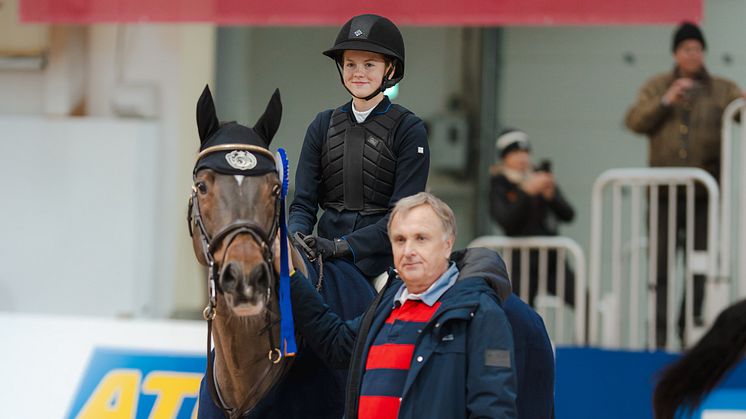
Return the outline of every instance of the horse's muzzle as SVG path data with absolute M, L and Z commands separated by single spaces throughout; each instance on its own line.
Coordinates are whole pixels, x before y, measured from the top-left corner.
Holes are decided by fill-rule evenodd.
M 251 316 L 260 314 L 265 308 L 268 297 L 271 274 L 267 265 L 265 262 L 261 262 L 251 267 L 247 267 L 243 264 L 239 262 L 228 262 L 221 271 L 219 278 L 219 288 L 222 292 L 228 305 L 237 316 Z

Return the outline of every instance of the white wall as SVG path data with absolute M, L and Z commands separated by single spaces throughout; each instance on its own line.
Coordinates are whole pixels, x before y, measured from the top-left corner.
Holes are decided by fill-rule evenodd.
M 195 113 L 196 103 L 204 85 L 212 80 L 214 65 L 215 31 L 211 25 L 96 25 L 90 27 L 88 69 L 90 76 L 87 86 L 88 111 L 90 115 L 105 116 L 118 115 L 156 120 L 160 127 L 159 137 L 154 145 L 157 173 L 150 181 L 155 189 L 155 211 L 149 214 L 155 225 L 147 239 L 152 244 L 156 262 L 149 278 L 156 284 L 154 291 L 159 303 L 149 314 L 157 316 L 167 316 L 177 312 L 193 310 L 204 303 L 204 277 L 195 260 L 185 222 L 186 199 L 191 183 L 191 172 L 198 146 Z
M 80 270 L 80 249 L 62 246 L 55 248 L 56 261 L 63 262 L 52 275 L 42 275 L 22 284 L 2 278 L 16 310 L 57 312 L 87 314 L 169 316 L 176 312 L 195 311 L 204 303 L 204 276 L 194 257 L 184 220 L 186 198 L 191 182 L 191 172 L 198 144 L 194 111 L 202 87 L 213 78 L 215 39 L 213 25 L 96 25 L 91 26 L 50 26 L 49 65 L 44 70 L 25 72 L 0 70 L 0 115 L 6 115 L 3 122 L 14 129 L 2 133 L 2 148 L 14 151 L 0 156 L 3 169 L 14 179 L 32 169 L 37 179 L 53 179 L 80 193 L 78 201 L 83 202 L 82 185 L 97 193 L 96 198 L 109 195 L 132 204 L 120 208 L 118 199 L 104 201 L 89 214 L 62 195 L 52 205 L 64 207 L 75 222 L 95 221 L 78 232 L 85 238 L 89 259 L 110 261 L 103 226 L 98 224 L 111 214 L 106 205 L 115 206 L 124 216 L 112 221 L 122 241 L 114 246 L 128 247 L 137 239 L 135 253 L 148 252 L 151 263 L 143 265 L 131 258 L 118 260 L 116 278 L 131 286 L 144 284 L 150 303 L 145 307 L 132 308 L 129 294 L 122 294 L 120 304 L 74 304 L 59 298 L 67 279 L 75 281 Z M 34 247 L 17 250 L 9 237 L 31 238 L 21 225 L 12 224 L 0 243 L 1 248 L 15 250 L 12 254 L 27 275 L 35 271 L 28 267 Z M 32 185 L 18 183 L 11 196 L 22 216 L 22 208 L 41 208 L 50 204 L 43 196 L 34 195 Z M 36 152 L 44 164 L 33 166 L 33 160 L 15 158 L 28 135 L 41 150 Z M 105 164 L 110 160 L 112 170 L 104 176 L 88 178 L 81 174 L 87 163 Z M 57 228 L 46 231 L 45 235 L 57 243 L 64 243 L 70 230 Z M 46 210 L 35 225 L 58 226 L 55 211 Z M 151 127 L 147 136 L 124 128 L 139 124 Z M 60 174 L 55 171 L 59 164 L 79 170 Z M 49 116 L 67 117 L 72 114 L 81 115 L 79 119 L 49 120 Z M 114 145 L 125 148 L 125 155 L 112 154 Z M 136 176 L 144 166 L 148 169 L 144 180 Z M 50 148 L 64 151 L 61 155 L 49 155 Z M 123 185 L 132 193 L 116 194 Z M 11 253 L 5 253 L 0 258 L 11 260 Z M 152 193 L 147 200 L 137 193 Z M 37 120 L 11 115 L 36 116 Z M 59 306 L 45 304 L 56 299 Z M 140 232 L 142 225 L 150 227 Z
M 43 51 L 47 58 L 45 68 L 21 70 L 10 70 L 0 67 L 0 90 L 3 94 L 2 98 L 12 98 L 12 100 L 0 100 L 0 114 L 33 115 L 37 114 L 60 115 L 68 115 L 83 104 L 84 87 L 86 74 L 87 32 L 84 27 L 67 26 L 47 28 L 44 32 L 49 38 Z M 24 37 L 29 25 L 18 24 L 13 35 L 8 34 L 7 29 L 3 31 L 7 36 Z M 0 48 L 0 55 L 4 52 Z
M 191 173 L 199 142 L 197 134 L 195 115 L 196 102 L 205 84 L 212 81 L 214 68 L 215 28 L 208 25 L 97 25 L 90 27 L 89 81 L 86 87 L 90 114 L 103 116 L 132 113 L 132 109 L 143 109 L 145 116 L 159 121 L 162 128 L 154 149 L 158 171 L 152 181 L 156 190 L 156 210 L 149 215 L 156 221 L 148 241 L 155 243 L 156 264 L 150 278 L 158 283 L 157 296 L 162 303 L 152 314 L 166 317 L 174 312 L 193 311 L 204 303 L 204 279 L 202 270 L 196 263 L 185 223 L 186 200 L 191 183 Z
M 154 274 L 156 245 L 151 236 L 156 227 L 153 215 L 157 210 L 156 189 L 152 180 L 158 173 L 156 154 L 159 125 L 153 122 L 92 118 L 0 117 L 0 130 L 3 134 L 0 149 L 4 161 L 0 165 L 0 178 L 5 179 L 5 199 L 0 212 L 5 223 L 0 248 L 0 305 L 4 310 L 43 313 L 80 314 L 128 317 L 150 313 L 157 304 Z

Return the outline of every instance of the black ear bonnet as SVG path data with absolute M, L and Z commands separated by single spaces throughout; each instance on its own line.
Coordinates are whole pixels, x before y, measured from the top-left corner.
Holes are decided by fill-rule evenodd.
M 200 140 L 200 152 L 212 147 L 226 145 L 250 145 L 268 149 L 271 142 L 279 127 L 282 114 L 282 107 L 279 90 L 275 90 L 264 112 L 252 129 L 236 122 L 220 123 L 217 116 L 214 102 L 208 85 L 204 90 L 197 103 L 196 116 Z M 255 176 L 262 175 L 276 170 L 276 161 L 263 153 L 253 152 L 249 150 L 233 149 L 229 146 L 224 150 L 218 150 L 205 155 L 196 162 L 193 173 L 197 173 L 200 169 L 211 169 L 221 174 Z

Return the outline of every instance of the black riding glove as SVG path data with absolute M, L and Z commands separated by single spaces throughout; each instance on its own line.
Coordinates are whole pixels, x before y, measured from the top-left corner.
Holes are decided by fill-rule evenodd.
M 316 236 L 304 236 L 299 233 L 293 234 L 293 239 L 296 243 L 296 246 L 301 248 L 307 255 L 310 261 L 314 260 L 319 256 L 326 258 L 336 258 L 348 256 L 352 253 L 346 240 L 338 238 L 331 240 Z
M 317 255 L 321 255 L 325 258 L 333 258 L 335 253 L 335 243 L 331 240 L 316 236 L 305 236 L 304 241 L 310 248 L 314 250 Z

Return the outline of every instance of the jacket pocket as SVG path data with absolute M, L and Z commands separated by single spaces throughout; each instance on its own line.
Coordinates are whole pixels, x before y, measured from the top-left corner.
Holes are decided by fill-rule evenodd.
M 465 335 L 455 330 L 445 330 L 437 336 L 437 342 L 434 351 L 437 354 L 463 354 L 466 350 L 466 342 Z

